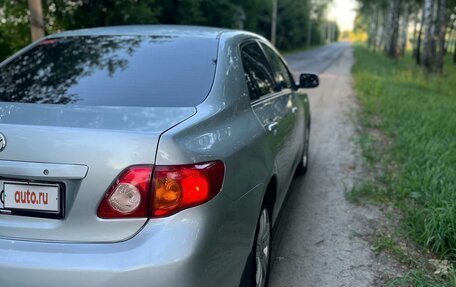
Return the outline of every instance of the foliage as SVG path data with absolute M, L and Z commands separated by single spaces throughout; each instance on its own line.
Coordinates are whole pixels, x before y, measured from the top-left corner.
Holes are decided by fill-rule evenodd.
M 251 0 L 247 1 L 239 0 L 42 0 L 46 35 L 59 31 L 104 26 L 136 24 L 184 24 L 246 29 L 260 34 L 269 38 L 271 29 L 271 18 L 272 0 Z M 309 37 L 308 32 L 309 23 L 311 26 L 311 45 L 321 44 L 323 40 L 321 36 L 320 27 L 330 0 L 280 0 L 278 5 L 277 44 L 278 48 L 288 50 L 303 47 Z M 0 0 L 0 60 L 16 51 L 30 42 L 27 1 L 13 0 Z M 314 13 L 310 13 L 310 2 Z
M 456 117 L 452 116 L 456 108 L 456 83 L 453 79 L 456 72 L 456 66 L 448 65 L 448 69 L 440 76 L 430 76 L 415 66 L 411 57 L 396 61 L 386 59 L 383 55 L 371 52 L 363 46 L 355 49 L 356 64 L 353 69 L 356 90 L 363 110 L 361 117 L 363 125 L 374 134 L 380 132 L 388 138 L 391 142 L 386 153 L 372 158 L 384 168 L 380 181 L 376 180 L 377 186 L 373 187 L 371 183 L 364 184 L 356 193 L 349 196 L 374 194 L 374 201 L 383 202 L 387 200 L 402 210 L 404 215 L 404 230 L 417 242 L 428 248 L 439 256 L 456 262 L 456 164 Z M 406 286 L 432 286 L 434 285 L 411 285 Z M 450 57 L 446 57 L 447 65 L 450 61 Z M 454 269 L 452 276 L 456 277 Z
M 368 33 L 368 46 L 374 49 L 382 49 L 391 57 L 395 58 L 404 55 L 408 42 L 413 45 L 413 56 L 415 57 L 417 64 L 422 66 L 425 71 L 432 73 L 443 73 L 444 55 L 449 51 L 453 51 L 455 65 L 456 63 L 456 33 L 452 33 L 456 28 L 456 0 L 357 0 L 359 6 L 355 26 L 356 30 Z M 410 27 L 413 27 L 413 32 L 410 34 Z
M 48 0 L 43 2 L 44 7 L 49 7 L 47 15 L 47 22 L 52 19 L 56 22 L 54 27 L 47 27 L 50 33 L 58 30 L 87 28 L 111 25 L 140 24 L 154 24 L 158 22 L 158 17 L 160 10 L 157 6 L 155 0 L 133 0 L 129 1 L 115 0 L 83 0 L 79 1 L 67 0 Z
M 27 7 L 24 1 L 4 0 L 0 0 L 0 60 L 13 53 L 26 45 L 30 40 L 29 32 L 30 30 L 27 15 Z

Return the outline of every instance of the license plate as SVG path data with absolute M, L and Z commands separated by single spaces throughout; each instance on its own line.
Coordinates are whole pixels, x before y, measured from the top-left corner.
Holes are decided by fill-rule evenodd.
M 2 196 L 3 208 L 10 210 L 22 210 L 51 213 L 60 213 L 60 194 L 58 185 L 39 185 L 33 184 L 11 183 L 6 183 L 5 181 Z

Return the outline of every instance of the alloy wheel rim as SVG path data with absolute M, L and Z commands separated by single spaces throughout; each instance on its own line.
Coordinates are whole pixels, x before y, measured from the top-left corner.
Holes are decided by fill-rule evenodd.
M 256 252 L 255 256 L 256 264 L 256 286 L 261 287 L 265 286 L 269 264 L 270 250 L 270 223 L 268 211 L 265 209 L 263 209 L 260 216 L 259 225 L 259 229 L 256 244 Z

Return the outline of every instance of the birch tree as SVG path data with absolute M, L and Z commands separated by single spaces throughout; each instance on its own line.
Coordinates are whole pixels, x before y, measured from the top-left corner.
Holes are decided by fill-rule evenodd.
M 434 24 L 433 26 L 434 10 L 434 0 L 424 0 L 423 13 L 422 25 L 424 29 L 423 42 L 423 60 L 422 64 L 428 71 L 432 70 L 433 49 L 432 48 L 434 44 L 433 41 L 433 36 L 434 30 L 433 32 Z
M 442 73 L 444 60 L 445 50 L 446 26 L 447 20 L 446 13 L 447 9 L 446 0 L 425 0 L 423 8 L 424 12 L 423 25 L 425 29 L 423 44 L 423 59 L 422 64 L 425 70 L 428 72 Z
M 406 50 L 408 41 L 411 40 L 413 47 L 413 54 L 417 64 L 422 66 L 425 71 L 435 73 L 442 73 L 444 64 L 444 60 L 446 52 L 452 49 L 454 62 L 456 65 L 456 0 L 358 0 L 359 5 L 358 12 L 358 19 L 368 35 L 368 47 L 375 49 L 379 47 L 389 56 L 393 58 L 404 55 Z M 409 29 L 413 23 L 413 32 L 410 36 Z
M 384 51 L 390 57 L 395 58 L 399 55 L 398 50 L 399 23 L 400 9 L 399 0 L 391 0 L 389 4 L 388 15 L 388 21 L 387 40 Z
M 443 69 L 445 50 L 446 25 L 446 0 L 438 0 L 438 15 L 436 24 L 438 29 L 436 31 L 436 35 L 438 40 L 437 47 L 437 52 L 436 59 L 434 65 L 434 71 L 438 73 L 442 73 Z

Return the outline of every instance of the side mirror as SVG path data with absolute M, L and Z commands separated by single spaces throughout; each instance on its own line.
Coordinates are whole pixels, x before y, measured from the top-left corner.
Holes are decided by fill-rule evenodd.
M 300 75 L 300 79 L 299 86 L 301 88 L 314 88 L 319 86 L 319 79 L 318 75 L 314 74 L 304 73 Z

